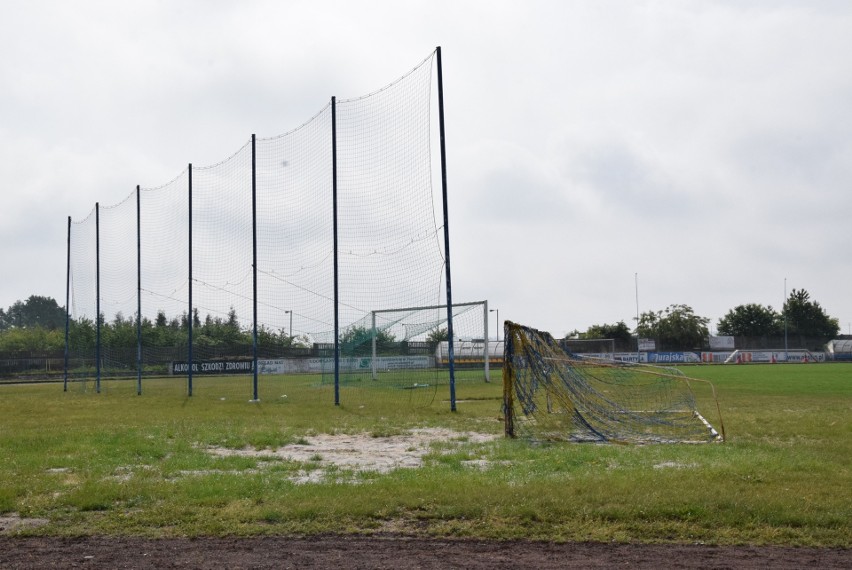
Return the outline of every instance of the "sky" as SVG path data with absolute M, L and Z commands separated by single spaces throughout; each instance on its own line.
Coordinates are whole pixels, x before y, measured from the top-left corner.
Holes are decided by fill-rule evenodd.
M 442 47 L 453 294 L 455 302 L 487 300 L 500 317 L 560 335 L 594 325 L 623 321 L 633 328 L 637 314 L 683 303 L 710 320 L 710 331 L 731 308 L 752 302 L 780 309 L 791 289 L 805 289 L 840 325 L 842 334 L 852 333 L 852 72 L 852 3 L 841 1 L 444 0 L 332 1 L 245 0 L 97 1 L 0 0 L 0 295 L 3 309 L 32 295 L 50 296 L 65 305 L 67 218 L 83 219 L 96 204 L 118 204 L 139 185 L 150 188 L 170 181 L 190 163 L 209 166 L 227 157 L 254 132 L 262 138 L 288 132 L 309 120 L 334 96 L 355 97 L 380 89 L 420 63 L 438 46 Z

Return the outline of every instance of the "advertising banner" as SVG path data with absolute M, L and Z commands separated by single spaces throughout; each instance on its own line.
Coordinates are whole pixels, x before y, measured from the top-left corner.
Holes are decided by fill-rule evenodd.
M 333 371 L 334 363 L 332 359 L 310 358 L 302 359 L 268 359 L 258 360 L 258 374 L 264 374 L 319 373 Z M 408 369 L 422 369 L 434 367 L 434 358 L 429 356 L 382 356 L 376 358 L 376 371 L 382 371 Z M 345 357 L 340 359 L 340 370 L 344 372 L 350 372 L 358 370 L 372 370 L 372 357 Z
M 249 373 L 253 371 L 253 359 L 223 359 L 221 360 L 214 360 L 194 361 L 192 365 L 192 371 L 193 375 L 200 374 L 219 375 Z M 189 370 L 188 365 L 186 361 L 176 361 L 171 363 L 171 370 L 172 374 L 187 374 Z
M 700 353 L 694 352 L 653 352 L 648 354 L 648 362 L 651 363 L 661 364 L 676 363 L 699 363 L 702 361 Z
M 806 350 L 796 349 L 798 350 L 780 351 L 738 351 L 734 357 L 733 362 L 738 363 L 778 363 L 782 362 L 799 363 L 825 362 L 825 352 L 811 352 Z

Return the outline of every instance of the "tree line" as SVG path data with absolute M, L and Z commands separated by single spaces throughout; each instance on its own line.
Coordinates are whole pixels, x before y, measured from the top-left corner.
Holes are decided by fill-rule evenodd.
M 793 289 L 780 312 L 769 306 L 753 303 L 736 306 L 719 319 L 716 327 L 718 335 L 741 337 L 780 337 L 785 335 L 810 338 L 826 342 L 836 337 L 840 329 L 838 319 L 830 317 L 817 301 L 811 299 L 810 294 L 804 289 Z M 662 346 L 685 350 L 702 348 L 709 337 L 708 318 L 696 315 L 692 307 L 684 304 L 673 304 L 662 310 L 644 312 L 640 314 L 636 328 L 632 331 L 622 320 L 615 324 L 592 325 L 585 332 L 573 331 L 565 338 L 592 339 L 613 339 L 629 342 L 633 336 L 657 340 Z
M 740 337 L 780 337 L 784 334 L 826 341 L 836 337 L 840 329 L 838 319 L 830 317 L 805 289 L 792 289 L 781 311 L 756 303 L 737 305 L 717 321 L 717 334 Z M 664 346 L 682 350 L 701 348 L 709 337 L 708 318 L 696 315 L 692 307 L 684 304 L 672 304 L 664 309 L 641 313 L 636 327 L 632 331 L 623 321 L 613 324 L 592 325 L 585 332 L 573 331 L 565 339 L 613 339 L 627 343 L 634 337 L 654 339 Z M 51 352 L 64 350 L 66 311 L 52 298 L 33 295 L 25 301 L 17 301 L 7 309 L 0 308 L 0 352 Z M 193 311 L 193 339 L 196 346 L 213 348 L 252 344 L 253 329 L 242 327 L 233 307 L 225 318 L 206 315 L 202 320 L 197 309 Z M 141 326 L 142 341 L 144 346 L 185 347 L 189 322 L 187 313 L 170 318 L 160 310 L 153 321 L 143 316 Z M 133 348 L 137 342 L 136 319 L 117 313 L 110 322 L 101 315 L 101 344 L 108 348 Z M 258 326 L 258 345 L 272 348 L 296 348 L 309 346 L 307 337 L 291 336 L 287 331 Z M 95 349 L 97 331 L 94 321 L 85 318 L 69 321 L 69 343 L 76 349 Z M 341 332 L 341 343 L 352 346 L 362 345 L 371 338 L 372 332 L 357 326 Z M 427 337 L 427 342 L 436 343 L 447 338 L 446 329 L 436 329 Z M 397 340 L 388 331 L 380 331 L 377 336 L 378 345 L 385 346 Z
M 32 296 L 25 301 L 18 301 L 6 310 L 0 308 L 0 352 L 54 352 L 64 350 L 65 338 L 66 310 L 49 297 Z M 193 340 L 195 346 L 210 348 L 252 345 L 253 341 L 253 330 L 242 326 L 235 311 L 232 307 L 225 318 L 208 315 L 202 319 L 198 311 L 193 311 Z M 154 320 L 143 317 L 141 323 L 141 335 L 143 346 L 180 347 L 186 345 L 189 322 L 187 313 L 171 318 L 159 310 Z M 117 313 L 110 322 L 101 314 L 101 346 L 108 348 L 133 348 L 137 346 L 137 319 Z M 76 350 L 94 349 L 97 341 L 97 328 L 94 320 L 83 318 L 69 320 L 69 344 Z M 264 326 L 258 326 L 258 344 L 270 348 L 300 348 L 308 346 L 307 338 L 295 335 L 291 336 L 286 330 L 273 330 Z
M 66 310 L 50 297 L 32 296 L 25 301 L 18 301 L 6 310 L 0 309 L 0 352 L 15 353 L 57 352 L 65 349 Z M 202 319 L 197 309 L 193 311 L 193 345 L 198 347 L 211 349 L 253 345 L 253 329 L 241 325 L 235 310 L 232 307 L 225 318 L 208 315 Z M 189 322 L 186 312 L 177 317 L 170 318 L 162 311 L 158 311 L 154 321 L 143 316 L 141 324 L 142 346 L 181 347 L 186 345 Z M 137 344 L 137 320 L 119 313 L 109 322 L 101 315 L 101 346 L 107 348 L 135 348 Z M 290 334 L 283 329 L 276 331 L 260 324 L 257 333 L 258 345 L 267 348 L 305 348 L 311 346 L 307 337 Z M 89 318 L 69 320 L 69 344 L 76 350 L 94 350 L 97 340 L 96 323 Z M 372 331 L 360 326 L 353 326 L 342 332 L 340 338 L 342 344 L 357 351 L 372 345 Z M 391 332 L 381 330 L 376 333 L 377 346 L 383 351 L 399 342 Z M 432 346 L 447 338 L 447 328 L 437 328 L 430 332 L 426 340 Z

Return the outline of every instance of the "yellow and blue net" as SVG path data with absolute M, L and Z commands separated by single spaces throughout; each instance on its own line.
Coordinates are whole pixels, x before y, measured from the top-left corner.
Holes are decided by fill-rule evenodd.
M 691 443 L 723 441 L 724 433 L 714 388 L 709 382 L 686 377 L 679 370 L 605 359 L 585 358 L 564 351 L 550 334 L 507 321 L 505 325 L 504 365 L 503 372 L 505 431 L 507 436 L 542 440 L 585 441 L 631 443 Z M 699 411 L 699 400 L 718 415 L 718 432 Z

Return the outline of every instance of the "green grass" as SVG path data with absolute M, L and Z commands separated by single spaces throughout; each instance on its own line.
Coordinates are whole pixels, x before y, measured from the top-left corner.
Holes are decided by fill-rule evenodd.
M 145 380 L 142 396 L 136 396 L 134 381 L 104 381 L 100 395 L 92 392 L 94 384 L 73 384 L 65 394 L 58 384 L 0 386 L 0 512 L 50 520 L 47 526 L 16 531 L 29 534 L 174 536 L 400 532 L 408 534 L 494 538 L 744 544 L 774 544 L 852 547 L 852 364 L 683 367 L 688 376 L 713 380 L 719 397 L 728 440 L 726 444 L 629 446 L 581 444 L 537 444 L 500 438 L 488 443 L 435 443 L 422 468 L 360 474 L 340 467 L 319 483 L 295 484 L 292 474 L 316 469 L 320 456 L 304 462 L 213 456 L 204 447 L 275 449 L 322 433 L 369 434 L 379 439 L 420 427 L 445 427 L 457 430 L 501 434 L 499 369 L 490 384 L 463 377 L 458 386 L 458 411 L 451 413 L 444 384 L 429 399 L 422 390 L 387 391 L 388 397 L 346 386 L 341 390 L 342 406 L 333 406 L 333 391 L 313 377 L 261 378 L 261 402 L 252 404 L 250 378 L 197 378 L 191 399 L 182 380 Z M 703 413 L 713 422 L 706 389 L 696 386 Z M 470 466 L 471 459 L 486 460 L 484 468 Z

